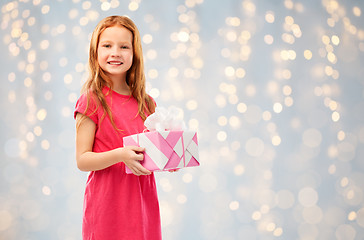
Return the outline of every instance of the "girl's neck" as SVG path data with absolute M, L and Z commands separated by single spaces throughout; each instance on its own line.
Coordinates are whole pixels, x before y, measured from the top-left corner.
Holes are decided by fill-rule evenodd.
M 126 78 L 121 78 L 123 79 L 117 78 L 119 79 L 111 79 L 113 84 L 113 91 L 114 91 L 120 94 L 125 95 L 130 95 L 130 89 L 126 82 Z

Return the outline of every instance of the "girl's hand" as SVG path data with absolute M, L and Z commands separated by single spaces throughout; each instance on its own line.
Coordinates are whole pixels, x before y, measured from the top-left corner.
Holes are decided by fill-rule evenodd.
M 142 166 L 140 162 L 141 161 L 143 160 L 143 153 L 145 150 L 145 148 L 134 146 L 125 146 L 127 147 L 120 148 L 120 149 L 122 153 L 122 160 L 125 164 L 132 172 L 133 174 L 137 176 L 144 175 L 149 175 L 152 173 L 151 172 Z

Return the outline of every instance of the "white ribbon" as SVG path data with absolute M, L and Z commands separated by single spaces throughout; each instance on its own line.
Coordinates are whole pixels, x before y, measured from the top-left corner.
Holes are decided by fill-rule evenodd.
M 145 127 L 150 131 L 154 131 L 179 130 L 186 130 L 186 126 L 184 121 L 183 120 L 183 112 L 181 109 L 174 107 L 169 107 L 168 109 L 161 107 L 156 107 L 155 111 L 156 112 L 147 117 L 147 118 L 144 123 Z

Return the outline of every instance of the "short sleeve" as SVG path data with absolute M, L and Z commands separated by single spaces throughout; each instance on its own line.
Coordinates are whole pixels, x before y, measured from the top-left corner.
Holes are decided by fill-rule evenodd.
M 97 105 L 95 99 L 90 95 L 89 103 L 88 104 L 87 93 L 83 93 L 85 94 L 82 94 L 78 100 L 77 100 L 74 113 L 74 117 L 75 119 L 78 112 L 87 116 L 93 121 L 96 123 L 94 124 L 98 124 L 98 116 Z

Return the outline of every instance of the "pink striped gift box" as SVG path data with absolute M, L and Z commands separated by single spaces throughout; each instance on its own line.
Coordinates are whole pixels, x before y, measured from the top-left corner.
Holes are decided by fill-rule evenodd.
M 197 135 L 196 131 L 180 131 L 173 130 L 169 131 L 156 131 L 146 132 L 125 137 L 123 139 L 124 146 L 140 146 L 145 148 L 144 157 L 143 161 L 141 161 L 142 166 L 151 171 L 166 171 L 189 167 L 199 166 L 199 159 Z M 130 169 L 126 166 L 126 173 L 132 173 Z

